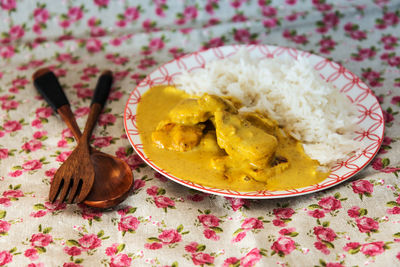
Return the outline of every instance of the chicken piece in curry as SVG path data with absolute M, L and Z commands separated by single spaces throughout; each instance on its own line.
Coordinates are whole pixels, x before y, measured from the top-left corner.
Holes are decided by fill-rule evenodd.
M 289 136 L 275 122 L 259 112 L 240 112 L 240 101 L 214 95 L 206 94 L 200 97 L 194 97 L 172 87 L 153 87 L 143 96 L 137 116 L 139 130 L 143 135 L 143 143 L 145 151 L 154 161 L 169 172 L 180 176 L 184 175 L 185 179 L 208 186 L 241 191 L 254 190 L 278 190 L 302 187 L 316 183 L 327 177 L 328 173 L 318 171 L 319 163 L 309 158 L 304 152 L 301 143 Z M 161 111 L 157 112 L 157 105 L 150 106 L 150 101 L 154 102 L 158 98 L 169 101 L 164 108 L 168 111 L 167 115 Z M 158 118 L 149 119 L 150 113 Z

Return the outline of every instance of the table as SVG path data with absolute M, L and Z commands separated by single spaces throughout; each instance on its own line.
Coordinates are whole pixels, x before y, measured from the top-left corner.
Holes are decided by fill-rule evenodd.
M 337 266 L 400 266 L 400 156 L 400 89 L 400 52 L 399 48 L 400 16 L 400 1 L 379 0 L 369 1 L 234 0 L 180 1 L 112 1 L 108 0 L 78 1 L 30 1 L 0 0 L 0 105 L 0 265 L 15 266 L 166 266 Z M 375 93 L 383 109 L 386 129 L 382 147 L 373 162 L 354 178 L 328 190 L 300 197 L 271 200 L 247 200 L 221 197 L 194 191 L 168 180 L 145 165 L 133 151 L 125 135 L 122 118 L 126 100 L 137 83 L 158 66 L 169 60 L 199 49 L 239 43 L 270 44 L 296 48 L 324 56 L 340 63 L 363 79 Z M 134 188 L 126 201 L 111 210 L 99 211 L 80 205 L 51 204 L 47 200 L 48 188 L 55 171 L 75 146 L 71 133 L 38 95 L 31 82 L 31 75 L 37 68 L 49 66 L 59 77 L 80 126 L 84 125 L 89 109 L 90 100 L 97 78 L 102 70 L 111 69 L 115 75 L 114 86 L 105 110 L 94 132 L 93 145 L 105 152 L 116 155 L 129 163 L 135 178 Z

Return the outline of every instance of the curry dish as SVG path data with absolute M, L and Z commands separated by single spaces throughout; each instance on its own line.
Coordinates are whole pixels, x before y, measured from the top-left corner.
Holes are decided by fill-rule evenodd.
M 142 97 L 138 107 L 137 116 L 137 124 L 146 155 L 158 166 L 176 177 L 211 187 L 241 191 L 276 190 L 287 190 L 312 185 L 325 179 L 330 173 L 319 171 L 320 164 L 306 155 L 300 142 L 287 135 L 273 120 L 258 112 L 238 112 L 241 105 L 239 100 L 219 97 L 214 95 L 192 96 L 171 86 L 156 86 L 147 91 Z

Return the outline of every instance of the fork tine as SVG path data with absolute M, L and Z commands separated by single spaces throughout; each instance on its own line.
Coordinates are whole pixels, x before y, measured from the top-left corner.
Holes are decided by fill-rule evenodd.
M 66 202 L 70 204 L 75 202 L 74 201 L 74 200 L 80 192 L 81 188 L 82 181 L 80 178 L 79 181 L 76 181 L 76 178 L 75 181 L 73 184 L 71 189 L 68 194 L 68 199 L 67 197 Z
M 66 197 L 67 196 L 69 191 L 70 191 L 71 186 L 73 186 L 73 181 L 72 176 L 64 185 L 62 189 L 61 190 L 59 197 L 60 202 L 64 202 Z
M 92 185 L 89 184 L 84 182 L 83 180 L 80 180 L 79 187 L 79 192 L 76 197 L 76 203 L 80 203 L 84 201 L 87 196 L 87 195 L 90 190 L 92 186 Z M 87 193 L 85 193 L 86 191 Z
M 51 185 L 49 193 L 49 201 L 53 203 L 56 200 L 57 196 L 62 188 L 64 184 L 64 180 L 63 178 L 59 178 L 56 173 L 56 175 L 54 177 L 52 182 Z

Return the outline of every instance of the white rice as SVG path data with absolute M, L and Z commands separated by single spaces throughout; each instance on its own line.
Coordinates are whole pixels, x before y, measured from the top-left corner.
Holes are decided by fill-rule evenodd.
M 252 59 L 247 52 L 242 51 L 227 59 L 213 61 L 206 64 L 205 68 L 178 76 L 174 81 L 179 88 L 191 94 L 200 95 L 206 93 L 224 96 L 232 96 L 242 101 L 244 107 L 240 110 L 247 111 L 253 111 L 257 110 L 263 112 L 283 126 L 290 135 L 302 142 L 306 153 L 313 159 L 317 160 L 323 165 L 327 166 L 346 157 L 360 147 L 360 142 L 353 140 L 356 127 L 357 118 L 355 109 L 348 98 L 330 84 L 323 80 L 310 64 L 307 58 L 301 57 L 296 60 L 292 59 Z

